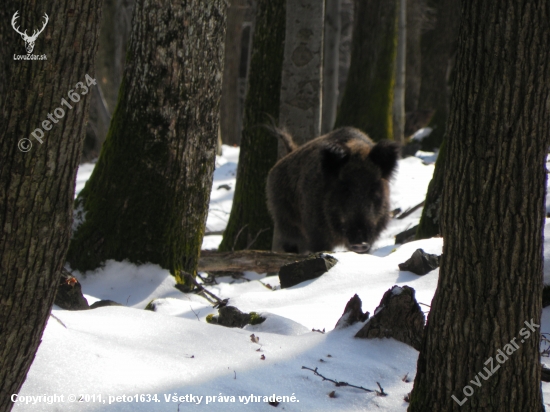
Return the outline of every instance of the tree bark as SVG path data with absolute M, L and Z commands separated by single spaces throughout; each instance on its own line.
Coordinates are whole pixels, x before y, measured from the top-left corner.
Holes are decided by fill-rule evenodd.
M 430 12 L 428 16 L 427 29 L 422 36 L 421 42 L 422 68 L 422 78 L 418 105 L 419 109 L 435 111 L 429 126 L 433 129 L 432 133 L 422 141 L 422 150 L 431 150 L 441 146 L 446 129 L 446 125 L 449 109 L 451 91 L 450 86 L 451 75 L 453 71 L 460 23 L 460 0 L 428 0 L 427 5 Z
M 287 129 L 294 138 L 296 143 L 300 145 L 320 135 L 321 125 L 323 43 L 324 31 L 324 0 L 301 0 L 300 2 L 288 1 L 286 7 L 286 22 L 282 79 L 280 95 L 280 105 L 279 126 Z M 286 153 L 281 143 L 278 150 L 280 155 Z
M 544 411 L 540 382 L 540 356 L 539 352 L 543 265 L 542 237 L 545 215 L 546 159 L 550 136 L 550 85 L 548 81 L 550 66 L 550 5 L 546 2 L 528 2 L 516 0 L 464 2 L 449 126 L 442 209 L 442 229 L 445 242 L 438 286 L 432 303 L 408 411 Z
M 376 141 L 383 139 L 393 139 L 392 116 L 393 90 L 395 79 L 394 66 L 397 41 L 397 0 L 361 0 L 355 2 L 355 10 L 352 52 L 349 74 L 341 104 L 337 116 L 335 127 L 350 126 L 356 127 L 369 134 L 372 139 Z
M 68 256 L 72 268 L 82 271 L 95 269 L 108 259 L 138 263 L 152 262 L 168 269 L 183 283 L 182 272 L 196 274 L 212 182 L 219 116 L 219 100 L 223 62 L 223 43 L 225 32 L 225 0 L 204 1 L 193 0 L 178 2 L 141 0 L 136 3 L 127 61 L 118 104 L 99 160 L 91 177 L 75 202 L 75 214 L 80 221 L 74 233 Z
M 0 48 L 3 52 L 0 55 L 0 110 L 8 94 L 9 83 L 13 66 L 13 55 L 20 46 L 20 37 L 7 22 L 10 22 L 16 10 L 20 7 L 15 0 L 5 0 L 0 9 L 0 21 L 5 22 L 4 24 L 0 25 Z
M 325 13 L 324 44 L 323 58 L 322 109 L 321 134 L 326 134 L 332 130 L 336 117 L 338 98 L 338 89 L 339 67 L 340 61 L 339 56 L 341 25 L 341 0 L 326 0 L 325 5 L 326 9 Z
M 227 19 L 227 28 L 225 42 L 225 59 L 222 86 L 222 93 L 220 105 L 220 129 L 222 142 L 229 145 L 239 145 L 241 137 L 240 134 L 240 122 L 241 112 L 239 107 L 238 84 L 241 59 L 241 41 L 245 12 L 246 0 L 233 0 L 228 8 Z
M 281 74 L 283 59 L 285 28 L 285 0 L 272 0 L 258 3 L 250 67 L 248 92 L 245 102 L 244 122 L 234 198 L 229 221 L 219 250 L 224 251 L 240 250 L 252 247 L 259 250 L 270 250 L 273 234 L 273 223 L 267 209 L 266 196 L 266 186 L 267 174 L 277 160 L 277 139 L 261 125 L 269 122 L 269 116 L 276 120 L 279 116 L 279 93 L 281 86 Z
M 74 196 L 74 185 L 92 85 L 86 86 L 86 74 L 94 78 L 94 57 L 96 51 L 102 4 L 101 0 L 43 1 L 39 3 L 27 0 L 19 2 L 19 25 L 28 33 L 42 26 L 44 13 L 48 14 L 49 22 L 37 39 L 33 53 L 37 55 L 46 54 L 47 60 L 13 60 L 13 54 L 25 54 L 24 42 L 19 35 L 10 48 L 11 81 L 6 84 L 9 91 L 5 98 L 0 123 L 0 150 L 2 157 L 0 164 L 0 410 L 9 411 L 13 406 L 10 395 L 18 393 L 34 358 L 53 303 L 70 238 L 71 213 Z M 60 113 L 64 113 L 44 127 L 48 114 Z M 78 102 L 71 101 L 68 95 L 71 90 L 80 95 Z M 61 105 L 61 99 L 65 99 L 72 108 Z M 13 32 L 7 20 L 2 22 Z M 33 131 L 43 143 L 33 137 Z M 37 128 L 41 128 L 43 135 L 37 132 Z M 18 9 L 11 9 L 11 16 Z

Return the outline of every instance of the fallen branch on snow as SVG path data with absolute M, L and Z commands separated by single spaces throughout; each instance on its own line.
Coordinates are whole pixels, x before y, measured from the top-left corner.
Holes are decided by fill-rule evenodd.
M 268 251 L 246 250 L 231 252 L 222 252 L 203 250 L 200 257 L 198 268 L 199 271 L 211 272 L 222 271 L 232 271 L 236 272 L 251 271 L 259 273 L 274 272 L 278 272 L 281 266 L 307 258 L 307 255 L 302 255 L 290 253 L 280 253 Z
M 336 385 L 334 386 L 340 387 L 347 386 L 363 390 L 367 392 L 374 392 L 379 396 L 387 396 L 387 393 L 385 393 L 379 382 L 376 382 L 380 390 L 381 391 L 375 390 L 373 390 L 359 386 L 353 385 L 346 382 L 340 382 L 326 377 L 322 375 L 318 372 L 318 368 L 313 369 L 303 366 L 302 365 L 302 369 L 310 370 L 311 371 L 317 376 L 321 377 L 324 380 L 332 382 Z

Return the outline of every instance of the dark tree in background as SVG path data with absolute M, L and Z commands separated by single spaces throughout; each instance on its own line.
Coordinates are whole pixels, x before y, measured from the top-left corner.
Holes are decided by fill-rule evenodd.
M 349 73 L 343 97 L 337 115 L 335 127 L 350 126 L 356 127 L 366 132 L 375 141 L 382 139 L 393 139 L 392 120 L 393 89 L 395 80 L 394 65 L 397 41 L 397 0 L 362 0 L 356 2 L 355 11 L 352 52 Z
M 268 115 L 277 121 L 279 113 L 279 96 L 283 58 L 285 31 L 285 0 L 258 1 L 255 29 L 250 66 L 248 91 L 245 102 L 244 120 L 235 193 L 230 217 L 219 251 L 241 250 L 250 247 L 260 250 L 271 250 L 273 231 L 273 224 L 267 209 L 265 190 L 267 175 L 277 159 L 277 139 L 262 126 L 270 121 Z
M 225 41 L 225 52 L 221 102 L 220 103 L 220 132 L 223 143 L 230 145 L 238 145 L 240 142 L 240 123 L 241 111 L 238 103 L 239 97 L 239 72 L 241 60 L 241 41 L 247 3 L 247 0 L 232 0 L 227 12 L 227 27 Z
M 136 2 L 127 62 L 117 107 L 97 165 L 75 204 L 75 217 L 80 221 L 71 243 L 68 258 L 72 268 L 82 271 L 95 269 L 108 259 L 127 260 L 137 263 L 152 262 L 168 269 L 175 275 L 178 282 L 185 283 L 181 272 L 196 273 L 212 182 L 219 116 L 219 100 L 223 65 L 226 3 L 222 0 L 203 1 L 191 0 L 180 2 L 142 0 Z
M 405 112 L 415 112 L 418 108 L 419 94 L 420 96 L 422 59 L 421 52 L 421 39 L 422 29 L 425 23 L 426 5 L 426 0 L 407 0 L 407 38 L 406 61 L 406 81 L 405 104 Z
M 516 0 L 484 1 L 464 2 L 447 140 L 447 151 L 442 210 L 443 256 L 438 285 L 431 307 L 409 407 L 409 412 L 442 411 L 543 411 L 540 377 L 539 328 L 541 313 L 543 246 L 542 242 L 546 178 L 545 162 L 550 141 L 549 83 L 550 61 L 550 3 Z M 500 348 L 508 355 L 501 365 L 495 356 Z M 513 338 L 518 345 L 518 350 L 505 349 Z M 478 373 L 492 377 L 480 380 Z M 478 375 L 480 387 L 472 383 Z M 486 363 L 492 356 L 494 364 Z
M 450 84 L 450 79 L 454 66 L 460 18 L 460 0 L 429 0 L 428 29 L 422 36 L 422 84 L 419 107 L 426 110 L 433 111 L 434 114 L 429 126 L 433 128 L 432 134 L 422 141 L 422 147 L 426 150 L 433 150 L 435 146 L 440 149 L 433 176 L 428 188 L 425 203 L 416 236 L 417 239 L 429 238 L 440 234 L 441 216 L 441 206 L 446 158 L 446 146 L 444 137 L 447 126 L 451 91 Z
M 85 75 L 94 76 L 94 57 L 96 52 L 102 2 L 98 0 L 74 0 L 65 2 L 41 1 L 18 1 L 16 7 L 0 15 L 10 14 L 9 20 L 2 20 L 0 39 L 14 40 L 3 44 L 2 53 L 12 61 L 2 60 L 2 71 L 9 67 L 11 81 L 1 80 L 6 93 L 0 123 L 0 246 L 0 411 L 9 411 L 13 406 L 10 396 L 19 392 L 33 360 L 54 300 L 70 237 L 75 175 L 78 166 L 90 92 L 82 96 L 84 89 L 75 87 L 79 81 L 86 85 Z M 14 61 L 12 55 L 26 54 L 22 37 L 7 33 L 14 30 L 8 23 L 18 9 L 17 25 L 31 33 L 42 26 L 46 12 L 50 20 L 36 42 L 33 54 L 46 54 L 47 61 Z M 68 93 L 72 90 L 82 95 L 79 102 L 70 102 L 72 109 L 62 106 L 66 114 L 43 135 L 43 145 L 32 138 L 33 147 L 26 153 L 21 151 L 29 148 L 29 141 L 20 141 L 31 137 L 31 132 L 40 127 L 49 114 L 61 106 L 61 98 L 69 100 Z
M 441 146 L 445 132 L 450 102 L 450 81 L 454 66 L 460 21 L 461 0 L 427 0 L 427 12 L 424 32 L 421 39 L 421 84 L 418 103 L 418 109 L 428 110 L 434 113 L 429 125 L 433 130 L 431 134 L 421 142 L 423 150 L 431 150 Z
M 86 138 L 84 144 L 81 162 L 88 162 L 98 157 L 109 128 L 111 118 L 117 102 L 119 89 L 122 79 L 127 47 L 131 30 L 131 23 L 134 0 L 104 0 L 103 11 L 98 50 L 95 62 L 95 68 L 98 85 L 93 90 L 90 103 L 89 120 L 86 129 Z

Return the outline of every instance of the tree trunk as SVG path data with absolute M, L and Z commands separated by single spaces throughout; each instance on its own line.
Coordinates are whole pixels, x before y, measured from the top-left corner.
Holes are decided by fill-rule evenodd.
M 338 89 L 339 67 L 340 62 L 339 57 L 341 22 L 341 0 L 326 0 L 325 5 L 326 9 L 325 16 L 324 45 L 323 57 L 322 110 L 321 134 L 325 134 L 331 131 L 335 122 L 338 99 Z
M 433 129 L 432 133 L 422 141 L 422 150 L 431 150 L 441 146 L 445 132 L 450 100 L 450 79 L 453 69 L 460 22 L 460 0 L 428 0 L 427 5 L 431 13 L 428 17 L 427 29 L 422 36 L 421 42 L 422 66 L 422 78 L 418 108 L 425 110 L 435 111 L 429 126 Z
M 550 5 L 546 2 L 527 2 L 516 0 L 464 2 L 450 117 L 442 209 L 442 229 L 445 242 L 439 281 L 427 323 L 426 335 L 419 358 L 409 411 L 544 411 L 540 382 L 540 355 L 539 351 L 543 264 L 542 234 L 545 217 L 546 159 L 550 137 L 548 104 L 550 97 L 548 75 L 550 68 Z
M 324 0 L 302 0 L 298 2 L 288 1 L 286 7 L 286 23 L 284 49 L 284 56 L 280 97 L 280 106 L 279 125 L 287 130 L 294 138 L 296 143 L 300 145 L 320 135 L 321 125 L 323 43 L 324 25 Z M 285 151 L 281 143 L 278 152 L 282 155 Z
M 283 61 L 285 30 L 285 0 L 271 0 L 258 3 L 250 66 L 248 91 L 245 102 L 244 122 L 234 198 L 230 217 L 219 251 L 243 250 L 252 247 L 258 250 L 271 250 L 273 231 L 273 223 L 267 209 L 266 196 L 266 182 L 268 173 L 277 160 L 277 139 L 261 125 L 269 122 L 269 116 L 276 120 L 279 116 L 279 93 L 281 86 L 281 73 Z
M 179 282 L 183 282 L 182 272 L 196 273 L 212 182 L 219 116 L 218 108 L 223 64 L 223 43 L 225 32 L 225 0 L 204 1 L 193 0 L 179 2 L 141 0 L 136 3 L 127 61 L 118 104 L 99 160 L 91 177 L 75 202 L 75 214 L 80 221 L 74 233 L 68 256 L 72 268 L 82 271 L 95 269 L 108 259 L 139 263 L 152 262 L 170 270 Z
M 7 85 L 9 92 L 5 98 L 0 125 L 0 150 L 2 157 L 0 170 L 0 411 L 9 411 L 13 406 L 10 395 L 18 393 L 34 358 L 53 303 L 70 238 L 71 214 L 74 195 L 74 184 L 88 108 L 91 85 L 86 85 L 86 75 L 94 78 L 94 57 L 96 53 L 102 1 L 98 0 L 48 1 L 37 2 L 27 0 L 19 2 L 18 26 L 29 33 L 42 27 L 45 12 L 49 17 L 49 22 L 37 39 L 33 54 L 46 56 L 47 60 L 26 61 L 20 60 L 14 61 L 12 55 L 26 54 L 23 41 L 19 35 L 6 51 L 11 60 L 10 64 L 13 75 Z M 2 22 L 13 32 L 7 20 Z M 12 8 L 10 20 L 17 9 Z M 62 104 L 64 98 L 71 108 Z
M 222 142 L 229 145 L 239 145 L 241 137 L 240 134 L 240 116 L 238 90 L 239 71 L 241 59 L 241 38 L 244 20 L 246 0 L 233 0 L 228 10 L 227 17 L 227 28 L 225 42 L 225 59 L 222 86 L 222 93 L 220 105 L 220 129 Z
M 406 61 L 407 39 L 407 0 L 399 0 L 398 15 L 398 39 L 395 66 L 395 82 L 393 108 L 393 139 L 401 144 L 404 144 L 405 116 Z
M 426 0 L 407 0 L 407 38 L 406 61 L 406 81 L 405 104 L 405 112 L 412 112 L 417 110 L 419 99 L 421 83 L 421 37 L 423 24 L 425 16 Z
M 351 61 L 348 78 L 342 101 L 337 116 L 335 127 L 350 126 L 356 127 L 368 133 L 371 138 L 376 141 L 383 139 L 393 139 L 392 116 L 393 92 L 395 77 L 394 68 L 397 40 L 397 0 L 356 0 L 355 7 L 354 28 Z

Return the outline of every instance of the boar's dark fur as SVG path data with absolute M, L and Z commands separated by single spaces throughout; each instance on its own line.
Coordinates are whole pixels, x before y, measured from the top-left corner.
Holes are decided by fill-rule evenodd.
M 277 131 L 289 153 L 272 168 L 267 178 L 267 191 L 268 207 L 276 226 L 273 250 L 298 253 L 325 251 L 333 250 L 337 246 L 344 246 L 353 251 L 365 254 L 389 221 L 389 180 L 396 167 L 399 153 L 399 145 L 393 142 L 383 141 L 376 144 L 365 134 L 357 129 L 346 127 L 334 131 L 297 147 L 286 132 Z

